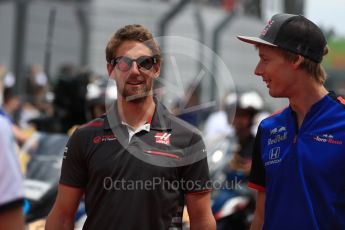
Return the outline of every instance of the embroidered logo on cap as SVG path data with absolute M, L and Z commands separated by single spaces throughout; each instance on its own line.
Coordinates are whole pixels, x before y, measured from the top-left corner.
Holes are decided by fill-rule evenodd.
M 261 33 L 262 36 L 265 36 L 269 29 L 272 25 L 274 22 L 274 20 L 269 20 L 268 24 L 267 24 Z

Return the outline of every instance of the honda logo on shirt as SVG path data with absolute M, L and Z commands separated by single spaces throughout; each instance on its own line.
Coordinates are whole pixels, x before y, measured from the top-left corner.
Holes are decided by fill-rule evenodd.
M 272 148 L 269 153 L 269 159 L 272 160 L 276 159 L 280 157 L 280 147 L 274 147 L 276 148 Z
M 155 137 L 156 139 L 156 143 L 168 145 L 170 145 L 170 138 L 171 134 L 167 133 L 160 132 L 156 133 Z

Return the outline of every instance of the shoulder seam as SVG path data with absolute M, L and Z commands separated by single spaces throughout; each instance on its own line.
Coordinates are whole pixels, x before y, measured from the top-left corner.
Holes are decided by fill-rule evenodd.
M 284 110 L 288 108 L 288 106 L 285 107 L 280 109 L 274 112 L 264 119 L 261 121 L 267 120 L 276 116 L 277 115 L 281 114 Z
M 344 107 L 345 105 L 345 99 L 343 97 L 339 96 L 338 95 L 337 99 L 341 105 L 342 104 Z
M 104 120 L 97 119 L 95 120 L 94 120 L 80 126 L 79 129 L 82 129 L 88 127 L 100 127 L 104 125 Z
M 279 109 L 271 114 L 269 117 L 277 115 L 283 112 L 288 106 L 285 107 L 280 109 Z
M 345 110 L 345 101 L 344 97 L 336 95 L 335 93 L 331 93 L 330 96 L 330 98 L 334 100 L 336 103 L 340 104 L 340 106 L 342 106 Z

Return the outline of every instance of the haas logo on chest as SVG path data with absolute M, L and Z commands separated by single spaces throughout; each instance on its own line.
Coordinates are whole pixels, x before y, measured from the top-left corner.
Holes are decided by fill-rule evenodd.
M 157 132 L 155 136 L 155 139 L 156 143 L 168 145 L 170 145 L 170 138 L 171 134 L 162 132 Z

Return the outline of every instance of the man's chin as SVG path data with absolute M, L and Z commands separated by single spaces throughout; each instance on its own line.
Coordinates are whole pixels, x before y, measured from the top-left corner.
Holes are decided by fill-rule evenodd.
M 139 103 L 143 101 L 148 97 L 152 95 L 152 92 L 148 91 L 149 92 L 142 92 L 134 94 L 126 94 L 124 98 L 125 98 L 127 102 L 135 103 Z
M 285 97 L 283 95 L 279 93 L 272 90 L 269 90 L 269 95 L 274 98 L 280 98 Z
M 282 95 L 278 94 L 280 95 L 276 94 L 271 94 L 269 95 L 273 98 L 278 98 L 276 99 L 283 98 L 289 98 L 286 96 Z

